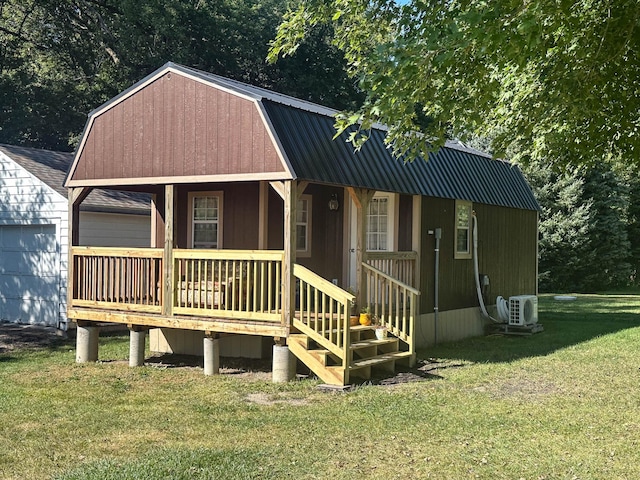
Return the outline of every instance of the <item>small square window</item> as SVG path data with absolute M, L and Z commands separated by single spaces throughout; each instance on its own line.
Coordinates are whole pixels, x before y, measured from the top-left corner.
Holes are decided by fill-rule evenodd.
M 472 219 L 472 203 L 467 201 L 460 200 L 456 200 L 455 205 L 455 223 L 456 227 L 455 232 L 455 251 L 454 258 L 459 259 L 468 259 L 472 258 L 471 243 L 471 239 L 472 227 L 471 223 Z

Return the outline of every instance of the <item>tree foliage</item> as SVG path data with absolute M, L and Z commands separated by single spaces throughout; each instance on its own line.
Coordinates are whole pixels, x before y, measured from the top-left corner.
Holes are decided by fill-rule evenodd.
M 318 24 L 331 24 L 335 30 L 334 44 L 344 52 L 350 71 L 367 95 L 357 112 L 345 115 L 337 121 L 340 129 L 359 123 L 361 137 L 353 139 L 357 146 L 374 121 L 389 126 L 388 140 L 399 154 L 407 152 L 415 154 L 441 145 L 448 136 L 494 135 L 493 151 L 502 155 L 509 147 L 524 159 L 588 163 L 595 153 L 610 152 L 633 159 L 640 146 L 640 64 L 637 60 L 640 46 L 640 3 L 635 0 L 541 0 L 526 2 L 511 0 L 487 2 L 483 0 L 417 0 L 404 4 L 391 0 L 305 0 L 299 8 L 289 11 L 272 46 L 271 59 L 294 52 L 308 31 Z
M 265 63 L 268 47 L 286 8 L 285 0 L 0 0 L 0 142 L 67 150 L 75 145 L 84 124 L 87 113 L 169 60 L 339 108 L 353 107 L 358 96 L 353 80 L 347 78 L 344 58 L 330 43 L 331 29 L 325 26 L 313 29 L 295 56 L 276 66 Z
M 523 171 L 534 191 L 541 206 L 539 229 L 541 237 L 539 244 L 539 285 L 541 290 L 555 292 L 596 291 L 621 287 L 637 282 L 638 256 L 638 239 L 632 236 L 640 230 L 637 195 L 633 187 L 638 175 L 631 175 L 631 171 L 636 169 L 614 167 L 607 161 L 591 167 L 573 167 L 560 172 L 545 162 L 535 161 L 524 166 Z

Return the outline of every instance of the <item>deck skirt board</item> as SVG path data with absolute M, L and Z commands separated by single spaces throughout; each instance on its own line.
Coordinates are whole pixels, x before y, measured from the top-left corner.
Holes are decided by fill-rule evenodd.
M 68 309 L 68 318 L 78 321 L 107 322 L 111 323 L 130 324 L 155 328 L 169 328 L 217 332 L 269 336 L 286 336 L 286 329 L 279 323 L 261 321 L 257 322 L 244 319 L 195 317 L 173 315 L 169 317 L 158 314 L 147 314 L 143 313 L 79 308 Z

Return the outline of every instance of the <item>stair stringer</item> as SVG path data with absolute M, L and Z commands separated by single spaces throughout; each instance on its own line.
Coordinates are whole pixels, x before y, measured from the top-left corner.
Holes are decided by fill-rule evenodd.
M 327 366 L 326 361 L 327 357 L 332 354 L 326 350 L 308 350 L 309 340 L 307 336 L 303 334 L 296 334 L 288 336 L 288 342 L 289 350 L 316 375 L 327 384 L 343 386 L 349 383 L 349 373 L 343 366 Z

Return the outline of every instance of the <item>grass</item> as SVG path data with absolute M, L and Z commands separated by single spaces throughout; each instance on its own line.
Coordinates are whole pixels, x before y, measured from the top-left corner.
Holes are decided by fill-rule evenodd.
M 576 302 L 558 302 L 548 295 L 540 300 L 540 313 L 545 332 L 531 337 L 489 336 L 446 345 L 420 352 L 429 367 L 425 381 L 387 387 L 366 385 L 345 394 L 319 392 L 310 380 L 281 385 L 226 376 L 204 377 L 200 369 L 144 367 L 131 370 L 123 360 L 128 354 L 127 338 L 109 337 L 101 339 L 101 363 L 75 365 L 73 345 L 0 355 L 0 479 L 249 479 L 312 478 L 561 479 L 640 479 L 640 354 L 640 295 L 581 295 Z

